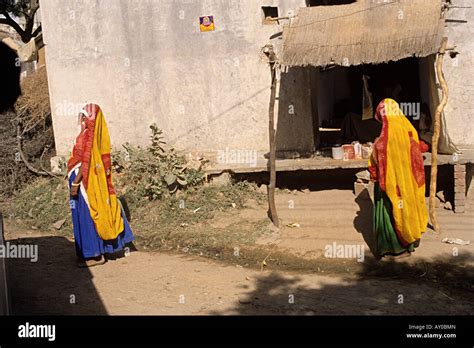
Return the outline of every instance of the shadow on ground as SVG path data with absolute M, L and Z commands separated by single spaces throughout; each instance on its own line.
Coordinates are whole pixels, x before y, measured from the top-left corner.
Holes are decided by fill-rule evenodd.
M 442 259 L 429 263 L 421 259 L 415 264 L 399 263 L 395 261 L 381 261 L 370 260 L 365 262 L 361 270 L 354 276 L 344 277 L 342 281 L 328 277 L 313 285 L 301 276 L 290 276 L 274 272 L 257 277 L 254 288 L 246 292 L 245 296 L 241 297 L 234 309 L 225 312 L 237 315 L 390 315 L 469 315 L 474 311 L 474 276 L 472 266 L 473 254 Z M 243 286 L 244 290 L 250 289 L 251 285 Z M 212 314 L 222 314 L 216 311 Z
M 355 202 L 358 204 L 359 208 L 354 219 L 353 223 L 355 228 L 358 232 L 362 234 L 363 238 L 373 255 L 376 255 L 376 241 L 375 236 L 373 232 L 373 214 L 374 206 L 372 201 L 367 190 L 365 190 L 355 198 Z
M 367 258 L 358 269 L 345 274 L 340 273 L 335 276 L 328 276 L 328 273 L 301 273 L 263 272 L 252 278 L 253 285 L 250 281 L 242 283 L 237 294 L 229 294 L 236 306 L 221 312 L 211 312 L 211 314 L 264 315 L 446 315 L 466 315 L 474 313 L 474 277 L 472 263 L 474 255 L 466 253 L 460 256 L 439 258 L 435 261 L 413 258 L 410 262 L 390 261 L 377 261 Z M 39 245 L 39 260 L 35 264 L 26 259 L 8 259 L 7 269 L 12 300 L 13 314 L 18 315 L 107 315 L 107 310 L 94 284 L 90 270 L 77 268 L 73 242 L 63 237 L 46 237 L 16 239 L 8 242 Z M 223 271 L 217 263 L 215 267 L 216 274 Z M 141 284 L 130 284 L 130 292 L 136 286 Z M 70 303 L 73 298 L 77 303 Z
M 12 311 L 14 315 L 106 315 L 107 311 L 93 283 L 92 275 L 89 269 L 77 267 L 74 243 L 63 237 L 49 236 L 34 238 L 25 238 L 9 240 L 10 244 L 38 245 L 38 262 L 32 262 L 28 259 L 7 258 L 7 272 L 12 304 Z

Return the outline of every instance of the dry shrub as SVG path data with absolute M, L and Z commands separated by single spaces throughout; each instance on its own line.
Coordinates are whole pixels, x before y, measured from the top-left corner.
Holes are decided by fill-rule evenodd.
M 17 141 L 17 127 L 22 138 L 23 144 L 23 152 L 28 162 L 41 171 L 40 159 L 43 154 L 43 162 L 46 168 L 49 160 L 55 154 L 54 147 L 54 139 L 52 125 L 46 68 L 40 68 L 37 72 L 23 79 L 21 83 L 22 94 L 17 101 L 13 112 L 8 112 L 0 115 L 0 196 L 9 196 L 23 187 L 38 176 L 28 169 L 20 159 Z
M 49 95 L 47 75 L 47 71 L 45 67 L 39 69 L 36 73 L 27 76 L 21 83 L 22 94 L 18 99 L 15 105 L 16 112 L 21 119 L 24 120 L 25 125 L 39 122 L 40 123 L 45 123 L 51 113 Z

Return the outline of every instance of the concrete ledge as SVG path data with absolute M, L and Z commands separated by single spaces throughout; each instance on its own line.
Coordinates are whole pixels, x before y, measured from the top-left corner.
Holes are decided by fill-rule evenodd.
M 368 167 L 368 160 L 352 160 L 346 161 L 323 157 L 317 157 L 313 158 L 291 159 L 276 160 L 276 171 L 320 170 L 337 169 L 351 169 L 358 168 L 363 169 Z M 249 173 L 268 172 L 267 159 L 263 158 L 258 158 L 256 165 L 242 164 L 212 164 L 203 169 L 209 175 L 217 175 L 224 172 L 239 173 Z M 457 156 L 449 155 L 438 155 L 438 165 L 449 165 L 474 163 L 474 149 L 465 149 L 463 153 Z M 431 166 L 431 153 L 427 153 L 423 154 L 424 158 L 424 166 Z

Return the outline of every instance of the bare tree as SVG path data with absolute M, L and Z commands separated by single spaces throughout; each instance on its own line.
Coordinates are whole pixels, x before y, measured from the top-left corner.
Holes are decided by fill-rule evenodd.
M 25 43 L 29 42 L 32 38 L 36 37 L 41 31 L 41 24 L 34 30 L 35 16 L 39 8 L 39 0 L 0 0 L 0 14 L 5 18 L 0 18 L 0 24 L 5 24 L 11 26 L 20 36 L 22 41 Z M 13 17 L 22 18 L 25 20 L 23 25 L 17 22 Z

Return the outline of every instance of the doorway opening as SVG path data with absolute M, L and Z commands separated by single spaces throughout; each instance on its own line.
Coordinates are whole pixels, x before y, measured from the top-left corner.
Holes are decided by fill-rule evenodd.
M 324 68 L 310 68 L 311 88 L 311 103 L 315 148 L 324 153 L 330 151 L 332 147 L 357 141 L 362 144 L 372 142 L 380 135 L 381 125 L 374 117 L 375 110 L 379 102 L 385 98 L 392 98 L 398 102 L 404 114 L 419 132 L 426 130 L 428 134 L 425 139 L 431 141 L 429 133 L 431 129 L 431 118 L 433 107 L 437 103 L 433 99 L 434 93 L 430 93 L 433 87 L 428 85 L 433 80 L 424 75 L 431 73 L 426 67 L 429 62 L 424 58 L 407 58 L 399 61 L 380 64 L 370 64 L 346 67 L 336 66 Z

